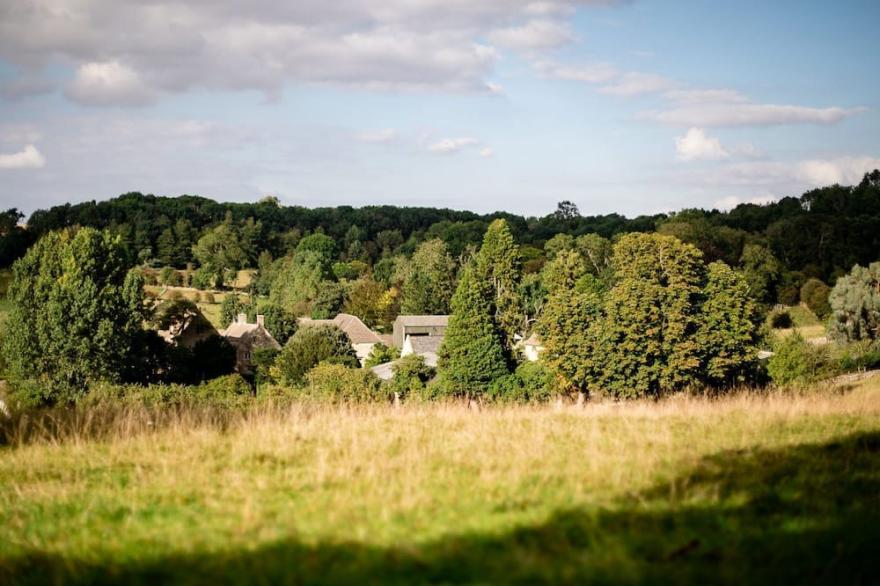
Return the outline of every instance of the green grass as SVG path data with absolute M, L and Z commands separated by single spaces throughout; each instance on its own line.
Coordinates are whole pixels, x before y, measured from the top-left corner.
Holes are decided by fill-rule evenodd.
M 9 446 L 0 449 L 0 583 L 370 584 L 439 582 L 520 583 L 868 583 L 880 575 L 880 380 L 874 378 L 851 388 L 797 395 L 743 396 L 714 401 L 680 398 L 657 403 L 597 404 L 583 408 L 491 408 L 476 412 L 457 406 L 265 410 L 219 419 L 192 413 L 67 413 L 5 424 Z M 22 444 L 26 431 L 36 435 Z

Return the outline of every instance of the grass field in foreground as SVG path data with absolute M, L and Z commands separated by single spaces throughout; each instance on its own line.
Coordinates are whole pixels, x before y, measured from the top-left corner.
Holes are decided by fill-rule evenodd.
M 99 414 L 82 414 L 74 429 L 104 428 L 95 440 L 85 431 L 39 441 L 0 448 L 0 583 L 293 583 L 534 582 L 797 583 L 868 583 L 880 576 L 880 380 L 876 377 L 847 388 L 804 395 L 743 396 L 713 401 L 681 398 L 655 403 L 597 404 L 581 408 L 489 408 L 477 413 L 458 406 L 263 411 L 219 424 L 196 420 L 198 414 L 125 414 L 112 421 Z

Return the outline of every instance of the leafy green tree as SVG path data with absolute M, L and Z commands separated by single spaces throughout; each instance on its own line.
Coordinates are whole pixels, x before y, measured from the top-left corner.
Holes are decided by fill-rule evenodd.
M 330 362 L 354 368 L 358 367 L 358 360 L 347 334 L 335 326 L 329 325 L 300 327 L 282 349 L 276 359 L 272 376 L 286 385 L 294 386 L 302 384 L 305 374 L 321 362 Z
M 331 319 L 339 313 L 345 303 L 345 287 L 336 282 L 330 281 L 323 281 L 320 286 L 316 296 L 313 301 L 310 314 L 313 319 Z
M 227 220 L 217 226 L 201 237 L 192 249 L 193 254 L 202 267 L 211 274 L 214 286 L 222 287 L 230 273 L 243 268 L 247 262 L 247 255 L 241 244 L 238 231 L 232 223 L 231 216 L 227 216 Z
M 402 400 L 421 394 L 435 374 L 435 369 L 425 364 L 424 356 L 410 354 L 398 360 L 392 367 L 393 378 L 388 386 L 390 391 Z
M 484 288 L 476 280 L 473 266 L 468 266 L 464 271 L 452 300 L 452 312 L 444 339 L 438 351 L 439 371 L 446 392 L 458 396 L 476 397 L 485 393 L 492 381 L 508 373 L 507 362 L 501 341 L 493 323 L 489 305 L 484 294 Z
M 744 276 L 720 261 L 708 265 L 706 285 L 704 289 L 704 300 L 701 308 L 702 323 L 696 339 L 703 355 L 703 371 L 707 381 L 715 385 L 726 385 L 746 382 L 754 374 L 758 349 L 758 317 L 755 302 L 750 296 L 748 284 Z
M 544 245 L 544 250 L 548 260 L 553 260 L 560 252 L 572 250 L 575 248 L 575 240 L 573 236 L 565 233 L 559 233 L 550 238 Z
M 277 263 L 275 277 L 272 283 L 269 298 L 272 303 L 288 309 L 299 315 L 309 311 L 311 303 L 317 298 L 319 293 L 325 287 L 325 264 L 320 254 L 307 250 L 298 252 L 291 257 L 285 257 Z
M 815 278 L 812 278 L 807 280 L 801 288 L 800 293 L 800 300 L 818 317 L 823 320 L 831 314 L 831 307 L 829 303 L 830 287 L 820 280 Z
M 595 323 L 601 318 L 602 298 L 596 289 L 589 286 L 587 269 L 580 254 L 571 250 L 560 252 L 545 268 L 545 272 L 549 277 L 546 282 L 550 293 L 536 327 L 544 348 L 540 358 L 555 374 L 562 391 L 588 392 L 590 386 L 599 376 L 602 360 L 596 356 L 596 332 Z
M 839 279 L 830 293 L 829 299 L 832 316 L 831 331 L 837 338 L 849 341 L 868 340 L 877 340 L 880 336 L 880 262 L 875 262 L 866 267 L 856 265 L 849 274 Z
M 224 296 L 220 306 L 220 324 L 222 328 L 227 328 L 232 322 L 236 320 L 237 316 L 242 313 L 248 313 L 248 306 L 246 306 L 238 295 L 229 293 Z
M 405 314 L 449 314 L 450 302 L 455 289 L 455 264 L 447 251 L 446 245 L 442 240 L 434 239 L 421 244 L 414 254 L 403 282 L 402 289 L 401 311 Z
M 619 397 L 648 396 L 676 390 L 698 381 L 701 352 L 696 336 L 700 326 L 699 302 L 705 271 L 700 252 L 696 248 L 670 236 L 636 233 L 623 236 L 614 247 L 614 285 L 608 294 L 601 329 L 601 338 L 598 350 L 603 360 L 601 384 L 603 389 Z
M 348 298 L 344 307 L 346 312 L 359 317 L 368 327 L 373 328 L 384 323 L 384 312 L 385 308 L 383 302 L 386 289 L 379 283 L 368 276 L 352 282 L 348 292 Z
M 822 351 L 808 343 L 797 331 L 775 343 L 773 356 L 768 360 L 767 369 L 769 376 L 775 384 L 783 386 L 800 383 L 808 383 L 814 380 L 819 376 L 822 365 Z
M 144 338 L 143 322 L 148 318 L 143 300 L 143 277 L 137 272 L 129 272 L 125 257 L 125 251 L 120 239 L 106 232 L 85 228 L 80 230 L 48 233 L 14 264 L 8 294 L 12 307 L 6 322 L 3 348 L 13 379 L 34 381 L 42 388 L 40 396 L 32 397 L 38 402 L 52 403 L 69 399 L 81 392 L 93 381 L 121 381 L 134 379 L 142 373 L 133 372 L 132 365 Z
M 781 264 L 768 248 L 755 244 L 749 244 L 744 246 L 740 262 L 744 274 L 749 285 L 750 293 L 754 299 L 760 303 L 771 304 L 777 300 L 777 287 L 782 282 L 783 273 Z
M 518 291 L 522 276 L 521 260 L 519 249 L 514 240 L 506 220 L 498 219 L 490 224 L 485 234 L 482 245 L 476 257 L 475 270 L 475 277 L 479 286 L 483 287 L 484 294 L 487 298 L 494 325 L 504 348 L 508 355 L 513 351 L 516 335 L 524 330 L 525 322 L 524 311 L 518 295 Z
M 373 347 L 370 353 L 365 360 L 364 366 L 368 368 L 392 361 L 400 357 L 400 350 L 394 347 L 389 347 L 382 343 L 376 343 Z
M 575 242 L 575 248 L 581 254 L 585 261 L 588 272 L 593 275 L 600 278 L 607 278 L 608 274 L 611 269 L 611 263 L 613 248 L 611 241 L 597 234 L 587 234 L 579 236 Z
M 317 254 L 321 260 L 326 272 L 329 273 L 330 267 L 333 261 L 336 257 L 336 244 L 334 239 L 322 233 L 314 233 L 302 238 L 299 242 L 296 248 L 297 253 L 310 252 Z
M 266 302 L 259 305 L 258 313 L 264 315 L 265 327 L 279 343 L 283 346 L 297 330 L 297 319 L 294 314 L 280 306 Z

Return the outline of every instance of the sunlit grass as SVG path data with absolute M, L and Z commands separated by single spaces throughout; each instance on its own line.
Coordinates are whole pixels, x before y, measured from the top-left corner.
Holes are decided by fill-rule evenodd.
M 874 378 L 849 389 L 765 396 L 747 394 L 716 400 L 682 397 L 656 403 L 604 403 L 585 406 L 489 408 L 476 412 L 459 405 L 339 408 L 267 408 L 219 419 L 192 413 L 79 414 L 78 422 L 59 431 L 34 431 L 35 421 L 6 425 L 12 443 L 34 432 L 25 443 L 0 449 L 0 581 L 32 579 L 211 582 L 247 582 L 580 581 L 670 581 L 685 582 L 802 579 L 819 570 L 852 580 L 877 564 L 866 557 L 880 526 L 880 379 Z M 837 546 L 836 559 L 819 548 Z

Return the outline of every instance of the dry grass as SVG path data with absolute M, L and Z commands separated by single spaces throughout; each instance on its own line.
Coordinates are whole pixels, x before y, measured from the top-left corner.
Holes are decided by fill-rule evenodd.
M 5 568 L 10 578 L 121 579 L 147 582 L 159 572 L 166 579 L 187 582 L 214 571 L 222 581 L 486 581 L 561 581 L 602 576 L 618 581 L 658 578 L 700 582 L 705 561 L 695 557 L 679 567 L 656 566 L 655 549 L 675 556 L 678 547 L 722 541 L 734 556 L 727 560 L 735 578 L 761 578 L 761 566 L 745 563 L 752 551 L 737 528 L 755 511 L 741 506 L 769 484 L 762 470 L 785 464 L 784 454 L 803 459 L 815 482 L 840 481 L 833 459 L 811 455 L 810 449 L 859 435 L 873 437 L 880 432 L 880 379 L 873 378 L 848 389 L 827 389 L 802 395 L 743 395 L 715 400 L 682 397 L 657 403 L 595 404 L 584 407 L 504 407 L 474 412 L 459 405 L 329 408 L 261 408 L 242 413 L 166 412 L 79 413 L 56 416 L 54 423 L 32 419 L 5 425 L 13 446 L 0 450 L 0 579 Z M 787 533 L 808 548 L 798 515 L 787 520 Z M 784 538 L 767 528 L 767 547 Z M 755 467 L 753 460 L 767 456 L 768 463 Z M 831 514 L 849 518 L 849 509 Z M 692 509 L 707 514 L 690 519 Z

